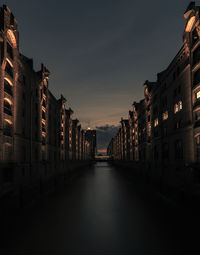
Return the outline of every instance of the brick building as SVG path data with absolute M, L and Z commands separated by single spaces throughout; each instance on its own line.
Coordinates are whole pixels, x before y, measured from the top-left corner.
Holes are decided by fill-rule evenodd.
M 133 102 L 133 113 L 129 111 L 130 143 L 130 159 L 135 161 L 144 162 L 149 166 L 156 168 L 163 167 L 171 167 L 176 169 L 180 169 L 189 165 L 200 162 L 200 7 L 196 6 L 195 2 L 191 2 L 188 7 L 184 15 L 186 21 L 183 36 L 183 45 L 180 50 L 165 70 L 157 75 L 157 82 L 152 82 L 146 81 L 144 84 L 144 98 L 139 103 Z M 117 138 L 119 134 L 117 134 L 112 140 L 108 148 L 108 152 L 114 159 L 120 159 L 120 151 L 116 152 L 120 142 L 122 149 L 125 145 L 124 140 L 119 141 Z M 127 155 L 122 159 L 128 159 Z
M 20 185 L 28 187 L 55 179 L 56 175 L 60 174 L 64 176 L 72 159 L 79 160 L 91 159 L 91 144 L 81 137 L 81 127 L 73 129 L 73 123 L 72 118 L 73 110 L 65 108 L 66 100 L 61 94 L 60 99 L 56 99 L 49 89 L 49 82 L 50 72 L 42 63 L 40 71 L 35 71 L 33 67 L 33 60 L 26 57 L 19 52 L 19 34 L 17 21 L 8 6 L 4 5 L 0 8 L 0 171 L 0 195 L 6 192 L 8 186 L 14 192 L 18 190 Z M 84 156 L 80 153 L 86 153 Z

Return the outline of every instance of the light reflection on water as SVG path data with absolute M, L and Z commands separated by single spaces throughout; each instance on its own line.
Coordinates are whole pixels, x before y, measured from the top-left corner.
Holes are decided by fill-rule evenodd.
M 13 254 L 28 255 L 42 255 L 46 254 L 50 255 L 75 254 L 133 254 L 135 255 L 168 254 L 167 247 L 171 240 L 166 240 L 166 230 L 161 228 L 160 222 L 154 222 L 150 215 L 154 212 L 157 208 L 147 206 L 137 193 L 134 187 L 135 184 L 124 178 L 111 166 L 105 162 L 99 162 L 73 183 L 64 194 L 51 198 L 42 207 L 35 212 L 25 216 L 15 237 L 5 255 Z

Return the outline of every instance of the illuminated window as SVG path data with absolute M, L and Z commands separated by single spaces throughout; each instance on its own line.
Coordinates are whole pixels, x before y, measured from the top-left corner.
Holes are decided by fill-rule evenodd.
M 13 69 L 9 61 L 7 61 L 6 64 L 5 72 L 12 78 L 13 78 Z
M 158 119 L 157 117 L 154 121 L 154 127 L 157 127 L 159 123 Z
M 174 112 L 175 114 L 180 111 L 181 111 L 183 107 L 182 102 L 183 101 L 179 101 L 176 105 L 175 103 L 174 110 Z
M 191 32 L 193 26 L 195 21 L 195 16 L 194 16 L 190 18 L 187 24 L 185 31 L 187 32 Z
M 7 32 L 8 41 L 9 41 L 12 46 L 12 47 L 16 48 L 17 46 L 17 44 L 15 36 L 12 30 L 9 29 Z
M 12 110 L 11 103 L 9 99 L 4 99 L 4 113 L 8 114 L 8 115 L 12 116 Z
M 168 111 L 165 111 L 162 116 L 163 118 L 163 120 L 167 120 L 168 118 Z
M 174 109 L 174 113 L 177 113 L 178 111 L 178 104 L 175 104 Z
M 179 101 L 178 105 L 179 109 L 179 111 L 182 110 L 182 101 Z
M 7 136 L 10 136 L 11 138 L 12 134 L 12 122 L 9 120 L 5 119 L 4 121 L 4 125 L 3 134 Z
M 5 79 L 4 82 L 4 91 L 10 95 L 11 96 L 13 96 L 12 85 L 8 82 L 9 81 Z
M 200 90 L 196 92 L 195 93 L 195 100 L 199 100 L 200 98 Z

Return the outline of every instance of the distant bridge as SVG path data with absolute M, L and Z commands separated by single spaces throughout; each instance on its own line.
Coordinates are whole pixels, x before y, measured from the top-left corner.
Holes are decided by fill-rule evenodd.
M 100 155 L 102 156 L 96 155 L 95 157 L 95 161 L 99 162 L 104 161 L 106 161 L 110 160 L 110 157 L 106 155 Z

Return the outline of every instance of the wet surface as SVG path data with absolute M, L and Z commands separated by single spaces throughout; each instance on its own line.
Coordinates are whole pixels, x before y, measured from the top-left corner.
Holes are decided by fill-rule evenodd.
M 191 246 L 192 225 L 195 221 L 189 217 L 190 215 L 174 204 L 164 200 L 154 191 L 150 189 L 140 180 L 136 180 L 130 176 L 125 176 L 107 163 L 99 162 L 79 177 L 68 187 L 64 193 L 48 198 L 40 207 L 25 210 L 12 226 L 8 227 L 6 237 L 2 245 L 4 248 L 1 254 L 4 255 L 16 254 L 25 255 L 45 255 L 102 254 L 132 254 L 136 255 L 167 254 L 183 254 L 183 250 Z M 187 254 L 194 254 L 190 252 Z

